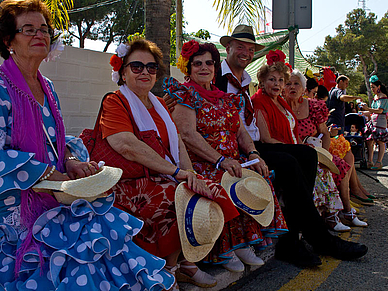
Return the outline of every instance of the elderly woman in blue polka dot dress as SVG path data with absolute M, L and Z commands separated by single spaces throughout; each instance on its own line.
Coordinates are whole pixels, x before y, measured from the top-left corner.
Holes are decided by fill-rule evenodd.
M 93 175 L 98 169 L 96 162 L 88 162 L 88 154 L 80 139 L 66 136 L 58 99 L 51 82 L 40 74 L 38 68 L 43 59 L 50 58 L 50 44 L 53 48 L 53 33 L 48 8 L 39 0 L 5 0 L 0 5 L 0 52 L 5 61 L 0 67 L 0 268 L 0 290 L 157 290 L 168 289 L 173 285 L 174 279 L 172 275 L 164 270 L 165 261 L 148 253 L 133 243 L 132 239 L 142 228 L 143 222 L 132 216 L 113 207 L 114 195 L 98 199 L 91 203 L 81 199 L 76 200 L 69 206 L 62 205 L 47 193 L 34 192 L 30 187 L 42 180 L 60 181 Z

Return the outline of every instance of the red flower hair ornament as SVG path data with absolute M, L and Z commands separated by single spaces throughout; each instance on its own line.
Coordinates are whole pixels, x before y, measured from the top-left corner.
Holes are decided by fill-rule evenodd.
M 282 51 L 277 49 L 278 50 L 272 51 L 272 50 L 266 55 L 267 61 L 267 65 L 271 66 L 272 65 L 277 62 L 280 62 L 285 63 L 286 56 Z
M 199 44 L 197 41 L 193 40 L 190 41 L 183 44 L 181 54 L 183 58 L 188 59 L 195 53 L 199 50 Z
M 291 73 L 292 73 L 293 70 L 291 65 L 289 63 L 285 63 L 285 65 L 289 68 Z
M 113 71 L 119 71 L 119 70 L 121 67 L 123 63 L 123 62 L 122 58 L 121 58 L 116 55 L 112 55 L 112 57 L 110 59 L 110 64 L 113 68 Z

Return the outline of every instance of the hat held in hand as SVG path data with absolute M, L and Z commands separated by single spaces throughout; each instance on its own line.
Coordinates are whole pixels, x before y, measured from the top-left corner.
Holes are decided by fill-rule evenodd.
M 53 181 L 45 180 L 33 186 L 33 190 L 37 192 L 48 190 L 52 190 L 54 195 L 58 202 L 69 205 L 77 199 L 84 199 L 91 202 L 102 196 L 107 191 L 113 187 L 120 179 L 122 174 L 122 169 L 107 166 L 103 166 L 96 174 L 83 178 L 65 181 Z
M 220 206 L 215 202 L 200 195 L 193 192 L 192 190 L 188 189 L 186 182 L 182 182 L 177 186 L 175 193 L 175 204 L 179 233 L 182 249 L 185 259 L 191 262 L 197 262 L 204 258 L 211 250 L 221 233 L 224 226 L 224 217 Z
M 253 218 L 264 227 L 270 224 L 274 217 L 274 201 L 271 189 L 266 180 L 260 175 L 252 170 L 242 169 L 242 178 L 233 177 L 227 172 L 224 173 L 221 181 L 221 184 L 226 190 L 236 207 L 245 212 Z

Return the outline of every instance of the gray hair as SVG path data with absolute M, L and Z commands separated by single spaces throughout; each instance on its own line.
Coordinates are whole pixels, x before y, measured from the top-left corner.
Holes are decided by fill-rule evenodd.
M 306 87 L 306 79 L 304 75 L 297 69 L 293 69 L 293 70 L 290 77 L 294 76 L 298 77 L 300 81 L 303 88 L 305 89 Z

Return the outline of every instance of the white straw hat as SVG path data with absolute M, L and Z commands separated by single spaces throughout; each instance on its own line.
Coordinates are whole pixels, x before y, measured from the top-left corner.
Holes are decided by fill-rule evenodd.
M 196 262 L 201 260 L 210 252 L 221 233 L 224 226 L 224 217 L 221 208 L 216 202 L 196 194 L 185 186 L 186 182 L 182 182 L 177 186 L 175 193 L 175 205 L 179 232 L 182 249 L 185 259 L 191 262 Z
M 227 172 L 224 173 L 220 184 L 225 188 L 231 199 L 236 206 L 251 216 L 264 227 L 270 224 L 274 217 L 274 201 L 271 189 L 267 182 L 262 176 L 255 172 L 247 169 L 242 169 L 242 178 L 233 177 Z
M 332 172 L 336 174 L 340 174 L 339 170 L 332 160 L 332 156 L 329 151 L 321 147 L 315 147 L 315 149 L 317 152 L 318 157 L 318 161 L 325 166 Z
M 90 202 L 102 196 L 107 191 L 113 187 L 120 179 L 122 174 L 122 169 L 107 166 L 103 166 L 96 174 L 87 177 L 74 180 L 62 181 L 51 181 L 45 180 L 33 186 L 34 191 L 39 192 L 39 191 L 52 190 L 55 196 L 58 201 L 64 204 L 70 204 L 77 199 L 81 198 Z

